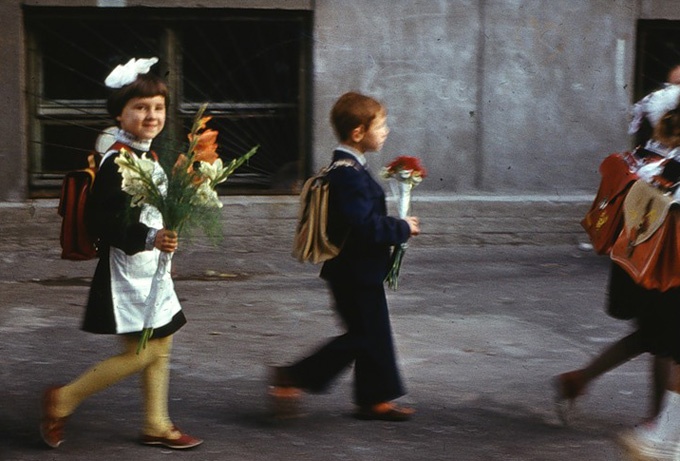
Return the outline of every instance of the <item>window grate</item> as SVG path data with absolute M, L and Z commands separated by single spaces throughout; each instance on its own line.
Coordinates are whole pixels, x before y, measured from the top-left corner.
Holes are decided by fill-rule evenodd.
M 160 155 L 175 155 L 186 148 L 186 133 L 196 111 L 204 103 L 208 103 L 206 114 L 212 116 L 210 127 L 219 130 L 219 154 L 227 161 L 244 153 L 256 144 L 261 146 L 257 154 L 221 187 L 220 193 L 289 193 L 294 191 L 301 179 L 309 153 L 309 84 L 305 77 L 310 74 L 310 11 L 151 8 L 139 15 L 140 9 L 60 8 L 28 7 L 24 10 L 27 34 L 27 96 L 29 108 L 30 187 L 43 197 L 46 191 L 56 195 L 64 172 L 83 166 L 99 132 L 113 123 L 105 109 L 108 91 L 102 83 L 110 69 L 132 57 L 158 56 L 161 62 L 152 69 L 167 78 L 171 92 L 165 130 L 153 144 Z

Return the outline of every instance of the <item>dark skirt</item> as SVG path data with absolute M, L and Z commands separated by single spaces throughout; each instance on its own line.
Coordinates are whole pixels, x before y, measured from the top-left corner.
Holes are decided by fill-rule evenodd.
M 609 284 L 609 289 L 607 307 L 607 313 L 616 319 L 634 320 L 637 324 L 644 350 L 658 356 L 672 357 L 676 363 L 680 363 L 680 287 L 663 292 L 656 290 L 649 290 L 637 285 L 624 269 L 612 262 Z

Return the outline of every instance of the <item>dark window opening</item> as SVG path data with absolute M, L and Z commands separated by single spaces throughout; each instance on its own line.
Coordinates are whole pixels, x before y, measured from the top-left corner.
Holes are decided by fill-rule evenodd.
M 680 64 L 680 21 L 658 20 L 639 20 L 638 25 L 637 50 L 635 88 L 635 97 L 636 101 L 653 91 L 662 87 L 666 81 L 668 71 L 675 66 Z
M 209 126 L 219 131 L 219 152 L 225 161 L 240 156 L 255 145 L 260 146 L 257 154 L 221 186 L 220 193 L 290 193 L 295 191 L 304 172 L 310 146 L 309 96 L 311 13 L 304 11 L 208 9 L 107 8 L 28 8 L 24 9 L 27 35 L 27 84 L 29 115 L 30 186 L 33 196 L 56 196 L 64 172 L 83 166 L 99 132 L 113 123 L 106 112 L 105 103 L 109 91 L 102 82 L 115 66 L 133 58 L 156 56 L 161 60 L 152 70 L 168 80 L 171 93 L 165 130 L 153 144 L 160 155 L 176 155 L 187 147 L 186 134 L 196 111 L 202 103 L 208 103 L 206 114 L 213 117 Z

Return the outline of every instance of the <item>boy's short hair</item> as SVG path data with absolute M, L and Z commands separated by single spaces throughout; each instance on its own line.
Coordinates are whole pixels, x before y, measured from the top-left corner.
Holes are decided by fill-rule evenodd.
M 330 116 L 331 122 L 336 134 L 340 141 L 345 141 L 349 139 L 353 130 L 358 127 L 362 126 L 367 130 L 375 118 L 379 115 L 386 114 L 386 109 L 380 102 L 373 98 L 356 92 L 349 92 L 344 94 L 337 100 L 332 109 Z
M 114 121 L 121 113 L 128 101 L 134 98 L 142 98 L 158 96 L 163 96 L 167 104 L 169 97 L 167 85 L 161 77 L 150 73 L 138 75 L 135 81 L 118 89 L 111 93 L 107 101 L 107 110 Z

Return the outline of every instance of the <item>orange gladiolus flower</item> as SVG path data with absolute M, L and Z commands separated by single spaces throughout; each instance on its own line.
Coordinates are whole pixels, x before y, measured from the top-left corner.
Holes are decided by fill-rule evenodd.
M 194 136 L 195 135 L 189 135 L 190 142 L 194 142 L 194 139 L 197 139 L 194 151 L 193 161 L 204 161 L 211 164 L 220 157 L 218 156 L 216 151 L 218 146 L 216 141 L 218 134 L 217 130 L 208 129 Z
M 212 119 L 212 116 L 204 116 L 206 117 L 202 117 L 199 121 L 199 126 L 197 130 L 197 131 L 204 130 L 208 124 L 206 123 Z
M 175 163 L 173 167 L 173 171 L 175 171 L 178 169 L 183 167 L 187 163 L 188 159 L 186 155 L 184 154 L 179 154 Z
M 193 184 L 198 184 L 203 181 L 203 178 L 195 174 L 194 168 L 194 164 L 189 162 L 189 158 L 184 154 L 179 154 L 179 155 L 173 168 L 173 172 L 175 172 L 182 168 L 186 168 L 186 172 L 191 176 L 191 180 Z

